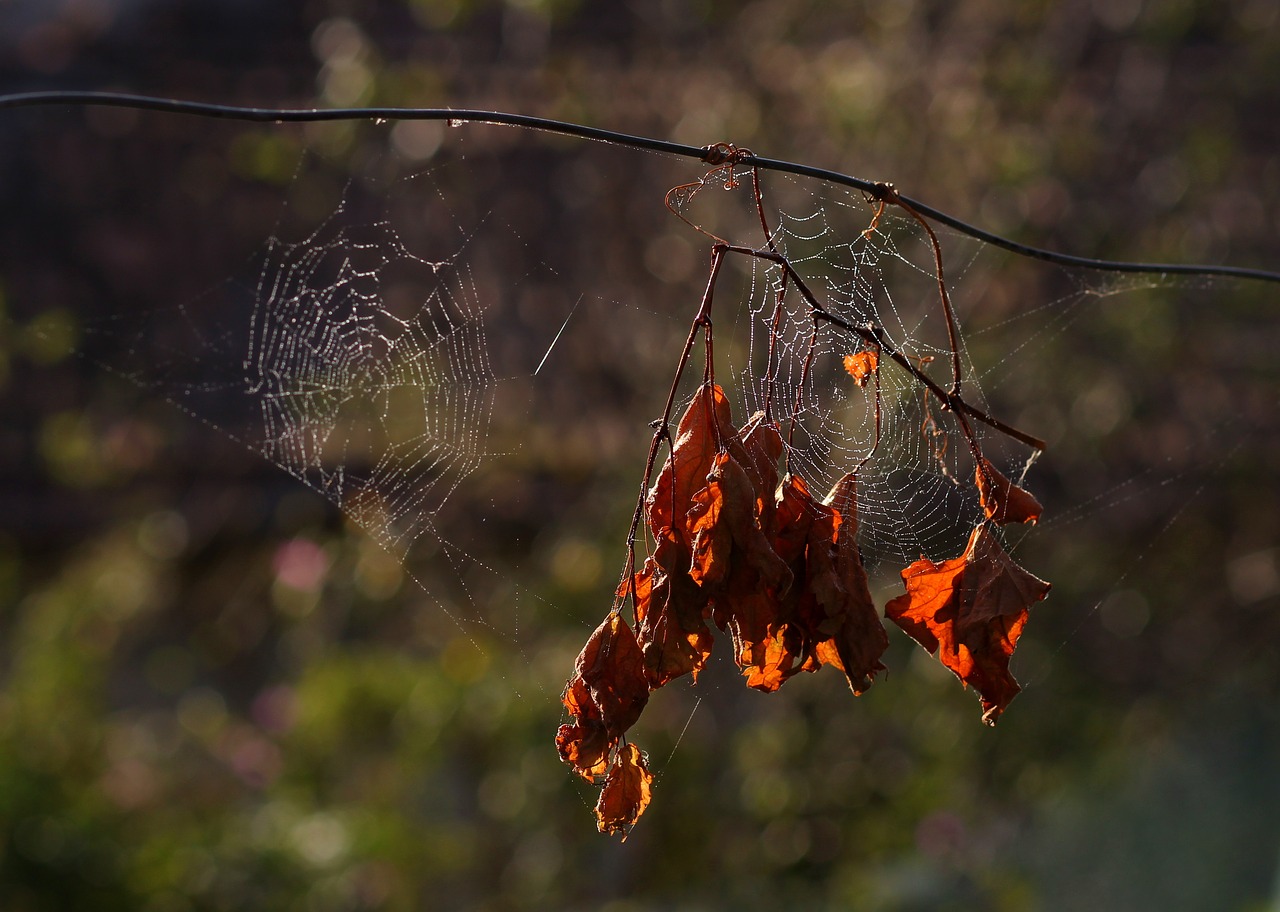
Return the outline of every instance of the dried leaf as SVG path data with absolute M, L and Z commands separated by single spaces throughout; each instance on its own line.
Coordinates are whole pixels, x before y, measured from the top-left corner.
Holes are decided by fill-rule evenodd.
M 843 361 L 844 368 L 854 380 L 859 387 L 864 387 L 868 381 L 878 368 L 878 354 L 873 350 L 865 350 L 860 352 L 845 355 Z
M 981 505 L 987 517 L 1002 525 L 1010 523 L 1036 523 L 1042 513 L 1042 506 L 1028 491 L 1013 483 L 984 458 L 975 470 L 976 482 L 979 492 Z
M 764 585 L 754 571 L 744 567 L 734 572 L 725 591 L 714 599 L 715 617 L 717 624 L 730 633 L 734 644 L 735 660 L 745 676 L 749 687 L 768 692 L 774 691 L 794 672 L 801 645 L 793 632 L 789 630 L 787 606 L 775 591 Z
M 771 554 L 767 561 L 735 560 L 728 579 L 713 597 L 713 616 L 717 625 L 729 632 L 734 642 L 735 660 L 747 679 L 748 686 L 767 692 L 775 690 L 798 669 L 795 663 L 800 657 L 804 643 L 799 631 L 790 625 L 795 599 L 782 597 L 804 574 L 804 539 L 813 516 L 806 509 L 805 499 L 812 500 L 803 481 L 797 476 L 788 476 L 777 492 L 768 535 L 760 528 L 764 541 L 760 547 Z
M 1027 619 L 1029 607 L 1046 596 L 1051 586 L 1019 566 L 1006 552 L 985 522 L 973 530 L 965 554 L 937 565 L 923 557 L 901 573 L 908 592 L 886 604 L 886 615 L 954 672 L 964 684 L 974 686 L 981 698 L 984 710 L 983 721 L 993 725 L 1020 688 L 1007 667 Z
M 803 561 L 812 526 L 815 520 L 821 517 L 829 519 L 831 511 L 819 504 L 809 491 L 806 483 L 798 475 L 788 474 L 781 482 L 777 491 L 773 543 L 775 552 L 795 570 L 796 562 Z
M 718 455 L 707 477 L 707 485 L 695 495 L 688 515 L 690 532 L 693 536 L 691 578 L 705 588 L 725 580 L 732 563 L 735 569 L 745 565 L 757 573 L 761 584 L 782 595 L 791 586 L 792 574 L 786 563 L 775 552 L 770 541 L 759 525 L 756 491 L 748 474 L 729 452 Z
M 650 802 L 653 776 L 648 769 L 644 755 L 634 743 L 627 743 L 621 747 L 610 767 L 595 809 L 599 831 L 610 835 L 621 832 L 624 842 L 630 829 L 636 822 Z
M 785 448 L 778 423 L 772 419 L 766 420 L 764 412 L 757 412 L 739 434 L 743 456 L 740 461 L 750 479 L 755 492 L 756 502 L 755 512 L 762 530 L 772 530 L 776 491 L 778 485 L 778 462 Z
M 578 774 L 589 782 L 594 782 L 596 777 L 604 774 L 607 766 L 607 758 L 612 745 L 601 722 L 596 719 L 586 718 L 576 724 L 562 724 L 557 731 L 556 740 L 557 749 L 563 761 L 571 765 Z
M 651 531 L 658 544 L 670 539 L 682 552 L 691 542 L 686 519 L 694 495 L 704 487 L 717 455 L 734 436 L 728 402 L 721 388 L 713 384 L 705 384 L 698 389 L 680 421 L 671 454 L 664 464 L 647 500 L 647 512 Z M 676 572 L 676 566 L 659 561 L 670 572 Z
M 886 670 L 880 659 L 888 646 L 888 638 L 869 590 L 868 580 L 856 540 L 857 534 L 856 477 L 847 473 L 835 485 L 822 504 L 832 509 L 830 524 L 834 529 L 834 540 L 812 541 L 808 548 L 806 588 L 814 597 L 823 614 L 811 634 L 813 641 L 812 652 L 822 664 L 832 664 L 844 672 L 855 696 L 865 692 L 878 672 Z M 827 528 L 815 522 L 813 528 Z
M 649 687 L 656 689 L 685 674 L 692 674 L 695 678 L 708 659 L 712 646 L 712 635 L 704 620 L 708 602 L 707 595 L 685 574 L 668 574 L 650 557 L 641 572 L 635 574 L 637 639 L 643 655 L 644 670 Z M 629 587 L 625 581 L 618 591 L 619 597 L 627 597 Z
M 571 764 L 580 775 L 592 782 L 603 770 L 603 761 L 620 737 L 638 718 L 647 702 L 649 691 L 642 652 L 631 629 L 616 611 L 611 613 L 591 635 L 577 659 L 574 674 L 568 682 L 561 702 L 576 721 L 560 727 L 556 740 L 562 759 Z

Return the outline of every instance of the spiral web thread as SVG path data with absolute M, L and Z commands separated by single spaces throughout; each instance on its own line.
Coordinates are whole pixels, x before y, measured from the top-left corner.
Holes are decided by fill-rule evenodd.
M 263 456 L 322 493 L 399 558 L 427 528 L 446 499 L 483 462 L 493 408 L 494 376 L 485 339 L 484 309 L 466 264 L 453 261 L 430 262 L 411 253 L 388 221 L 365 226 L 342 225 L 336 217 L 300 244 L 270 241 L 251 317 L 245 368 L 246 394 L 260 402 Z M 425 281 L 425 296 L 397 310 L 383 297 L 383 272 L 392 268 L 417 272 Z

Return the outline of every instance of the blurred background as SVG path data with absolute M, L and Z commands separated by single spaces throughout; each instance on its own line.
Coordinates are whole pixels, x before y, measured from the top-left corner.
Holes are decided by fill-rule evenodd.
M 584 639 L 607 611 L 650 435 L 703 282 L 705 244 L 662 208 L 663 192 L 703 173 L 696 163 L 497 127 L 384 124 L 266 127 L 119 111 L 50 108 L 0 112 L 0 908 L 7 910 L 430 909 L 1280 909 L 1280 437 L 1275 286 L 1224 281 L 1130 282 L 1033 264 L 945 236 L 958 304 L 994 410 L 1052 444 L 1027 478 L 1047 517 L 1018 543 L 1018 560 L 1055 587 L 1033 614 L 1012 668 L 1026 687 L 994 731 L 981 726 L 976 698 L 894 630 L 884 679 L 855 701 L 837 673 L 804 676 L 770 697 L 746 691 L 728 661 L 655 696 L 635 732 L 658 773 L 654 803 L 624 844 L 594 832 L 593 794 L 555 756 L 560 688 Z M 1280 267 L 1280 3 L 1195 0 L 1032 3 L 938 2 L 579 3 L 572 0 L 317 0 L 293 5 L 201 0 L 14 0 L 0 5 L 1 90 L 109 89 L 259 106 L 444 105 L 535 114 L 699 145 L 719 141 L 880 181 L 995 232 L 1084 256 Z M 372 535 L 324 496 L 265 457 L 260 400 L 245 398 L 248 322 L 278 264 L 325 244 L 385 253 L 387 239 L 342 232 L 383 218 L 417 257 L 398 261 L 397 287 L 445 288 L 445 319 L 483 328 L 492 365 L 469 375 L 489 459 L 402 477 L 431 492 L 406 541 Z M 852 239 L 868 219 L 855 196 L 779 180 L 768 186 Z M 893 595 L 897 567 L 885 566 L 873 585 Z M 559 326 L 571 329 L 533 377 Z

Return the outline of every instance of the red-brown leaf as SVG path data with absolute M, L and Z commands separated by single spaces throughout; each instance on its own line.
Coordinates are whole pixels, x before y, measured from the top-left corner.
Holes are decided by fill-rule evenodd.
M 756 490 L 748 473 L 729 452 L 718 455 L 707 477 L 707 485 L 695 495 L 688 515 L 690 532 L 693 537 L 690 577 L 702 587 L 713 586 L 726 578 L 732 565 L 735 570 L 746 566 L 757 573 L 761 584 L 781 594 L 791 585 L 792 574 L 786 563 L 775 552 L 770 541 L 759 525 Z
M 866 691 L 877 673 L 886 669 L 879 659 L 888 647 L 888 639 L 869 590 L 868 579 L 856 541 L 857 533 L 856 478 L 848 473 L 838 481 L 822 504 L 832 510 L 831 524 L 834 528 L 834 540 L 812 541 L 808 548 L 806 588 L 812 593 L 822 613 L 812 633 L 812 652 L 821 663 L 833 665 L 845 673 L 855 696 Z
M 703 488 L 718 453 L 734 435 L 728 402 L 719 385 L 709 384 L 699 388 L 679 423 L 672 451 L 662 468 L 647 500 L 649 526 L 655 540 L 660 544 L 665 540 L 671 539 L 681 551 L 691 543 L 686 518 L 695 494 Z M 663 563 L 665 569 L 674 573 L 676 567 Z
M 644 755 L 634 743 L 622 745 L 610 767 L 595 809 L 599 831 L 606 834 L 621 833 L 624 841 L 630 829 L 636 822 L 650 802 L 653 776 L 648 769 Z
M 795 570 L 796 561 L 803 561 L 807 544 L 810 538 L 812 524 L 819 519 L 829 520 L 831 512 L 829 508 L 822 507 L 811 494 L 806 483 L 798 475 L 788 474 L 782 481 L 777 492 L 773 542 L 775 552 Z
M 637 637 L 643 656 L 644 669 L 649 688 L 656 689 L 685 674 L 692 674 L 695 678 L 708 659 L 712 646 L 712 636 L 704 617 L 708 602 L 707 595 L 685 574 L 668 574 L 650 557 L 641 572 L 635 574 Z M 625 580 L 618 592 L 619 597 L 627 597 L 628 585 Z
M 591 782 L 603 771 L 602 765 L 609 752 L 626 730 L 637 720 L 647 701 L 649 693 L 642 652 L 631 629 L 616 611 L 611 613 L 591 635 L 577 658 L 574 674 L 569 681 L 561 701 L 576 722 L 561 727 L 557 735 L 557 746 L 563 759 L 572 765 L 579 774 Z
M 556 744 L 562 760 L 571 765 L 580 776 L 590 782 L 595 781 L 596 777 L 605 773 L 608 754 L 613 746 L 600 720 L 586 718 L 575 724 L 562 724 L 557 731 Z
M 1051 586 L 1022 568 L 1007 554 L 985 522 L 974 529 L 964 555 L 936 564 L 923 557 L 901 573 L 908 591 L 887 604 L 886 615 L 967 684 L 977 689 L 984 708 L 983 722 L 993 725 L 1020 688 L 1007 666 L 1026 622 L 1030 606 L 1046 597 Z
M 743 455 L 741 462 L 750 479 L 755 491 L 756 503 L 755 511 L 761 529 L 767 532 L 773 528 L 773 513 L 776 508 L 775 499 L 778 482 L 778 462 L 785 448 L 778 424 L 773 420 L 766 420 L 763 412 L 758 412 L 739 433 Z
M 794 672 L 799 646 L 794 633 L 789 633 L 787 605 L 775 591 L 762 584 L 758 574 L 744 566 L 734 571 L 724 592 L 715 598 L 715 617 L 717 624 L 730 633 L 734 644 L 735 660 L 745 676 L 749 687 L 768 692 L 774 691 Z
M 984 458 L 975 470 L 976 482 L 979 492 L 981 505 L 987 517 L 1002 525 L 1010 523 L 1036 523 L 1041 515 L 1043 508 L 1036 498 L 1023 488 L 1014 484 Z

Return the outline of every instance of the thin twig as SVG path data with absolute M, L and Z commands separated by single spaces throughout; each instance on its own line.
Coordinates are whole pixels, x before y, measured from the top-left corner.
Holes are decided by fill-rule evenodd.
M 952 380 L 951 395 L 958 398 L 961 394 L 962 376 L 957 325 L 944 274 L 943 256 L 940 243 L 934 230 L 917 210 L 899 196 L 892 184 L 884 184 L 887 201 L 900 207 L 915 219 L 923 228 L 927 234 L 931 245 L 935 262 L 935 274 L 947 327 L 952 369 Z M 881 213 L 877 211 L 875 218 L 878 220 Z
M 704 384 L 713 380 L 712 357 L 711 310 L 716 282 L 721 269 L 726 248 L 721 244 L 712 247 L 711 266 L 707 285 L 698 311 L 693 321 L 674 376 L 662 417 L 655 425 L 655 431 L 647 458 L 637 503 L 627 538 L 627 558 L 624 572 L 628 580 L 628 591 L 634 608 L 637 602 L 635 586 L 635 543 L 661 443 L 664 439 L 674 460 L 674 446 L 669 425 L 680 381 L 686 367 L 699 331 L 703 330 L 706 349 L 706 366 L 704 370 Z

